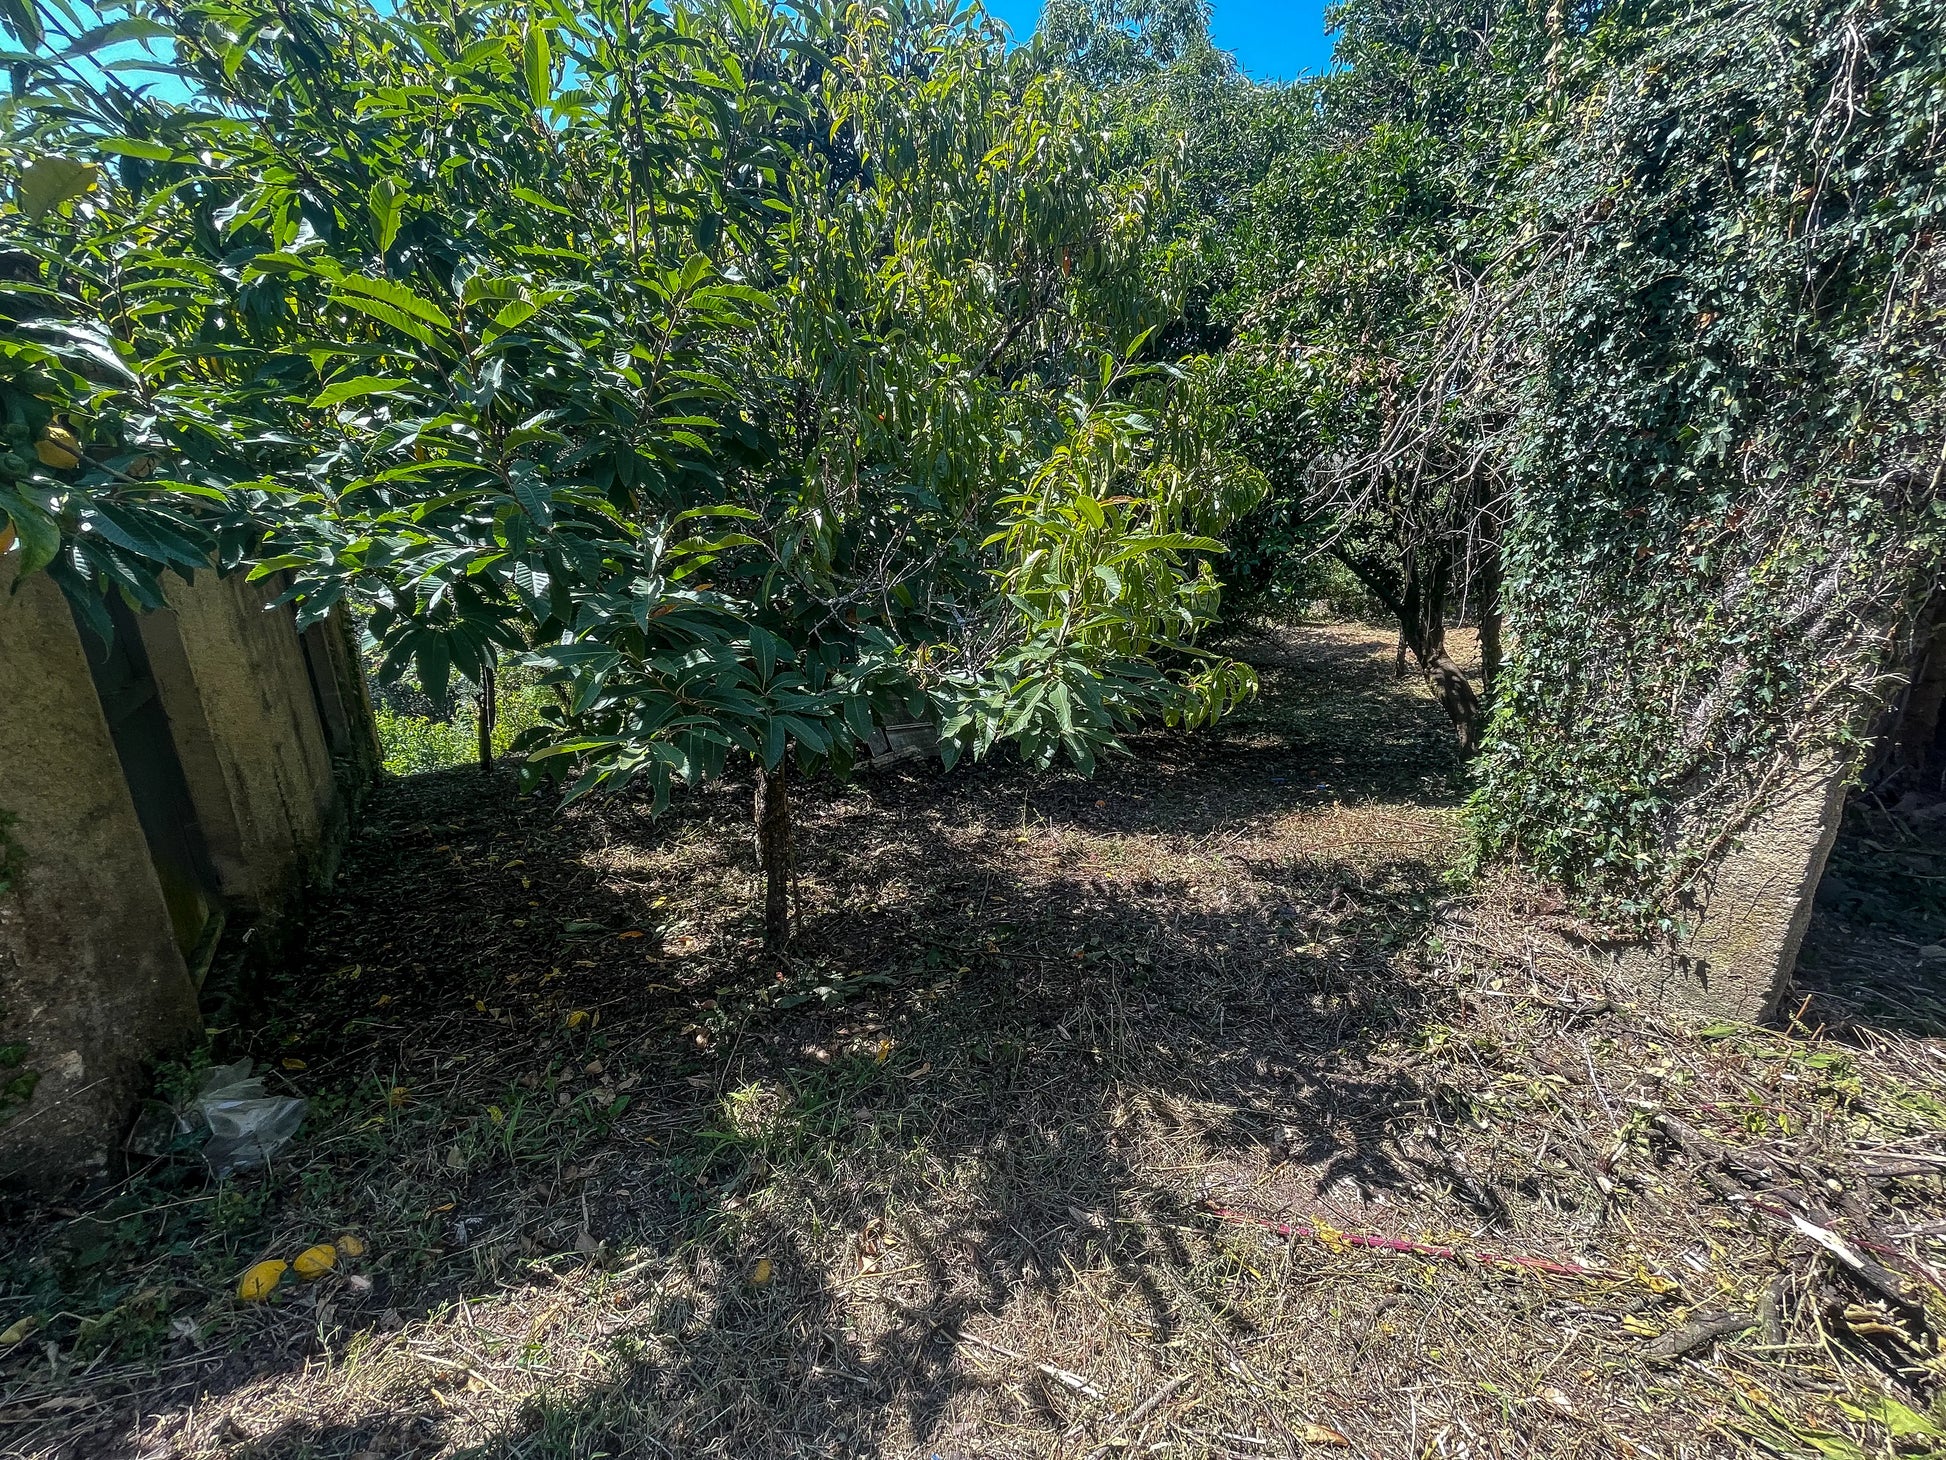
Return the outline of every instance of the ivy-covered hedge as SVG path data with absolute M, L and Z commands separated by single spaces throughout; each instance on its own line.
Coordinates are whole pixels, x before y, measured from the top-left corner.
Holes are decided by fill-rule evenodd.
M 1946 565 L 1946 403 L 1941 390 L 1946 257 L 1939 231 L 1946 202 L 1946 4 L 1939 0 L 1764 0 L 1696 5 L 1648 26 L 1598 19 L 1579 50 L 1527 195 L 1531 236 L 1555 239 L 1549 262 L 1522 291 L 1518 322 L 1531 336 L 1504 559 L 1510 651 L 1474 811 L 1486 853 L 1512 856 L 1611 915 L 1642 921 L 1679 916 L 1685 893 L 1800 759 L 1849 747 L 1888 697 L 1901 639 Z

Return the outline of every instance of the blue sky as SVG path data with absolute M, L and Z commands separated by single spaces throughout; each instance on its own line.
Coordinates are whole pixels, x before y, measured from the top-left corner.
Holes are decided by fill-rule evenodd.
M 1286 80 L 1326 70 L 1331 55 L 1323 24 L 1323 0 L 1214 0 L 1212 32 L 1217 46 L 1235 53 L 1244 71 L 1258 80 Z M 1007 23 L 1022 41 L 1030 35 L 1039 17 L 1042 0 L 986 0 L 987 10 Z
M 1261 81 L 1287 81 L 1328 68 L 1331 47 L 1323 25 L 1324 0 L 1214 0 L 1212 30 L 1216 45 L 1235 54 L 1245 72 Z M 988 11 L 1009 25 L 1017 39 L 1026 40 L 1037 23 L 1043 0 L 985 0 Z M 125 79 L 149 82 L 160 94 L 173 97 L 182 94 L 181 85 L 165 77 L 146 75 Z M 136 47 L 116 47 L 101 54 L 103 59 L 136 54 Z M 91 21 L 94 15 L 86 0 L 78 0 L 76 11 Z

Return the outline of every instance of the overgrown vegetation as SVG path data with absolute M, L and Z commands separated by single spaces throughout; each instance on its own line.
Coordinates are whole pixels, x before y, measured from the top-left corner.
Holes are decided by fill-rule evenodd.
M 1887 697 L 1920 607 L 1942 584 L 1941 256 L 1943 17 L 1931 4 L 1396 5 L 1379 0 L 1342 6 L 1341 72 L 1317 84 L 1302 141 L 1267 162 L 1229 238 L 1236 257 L 1223 307 L 1248 361 L 1254 456 L 1277 486 L 1257 524 L 1268 541 L 1328 548 L 1389 606 L 1469 747 L 1488 741 L 1475 817 L 1486 852 L 1514 858 L 1620 922 L 1679 919 L 1690 889 L 1798 766 L 1848 757 Z M 1444 654 L 1444 626 L 1456 607 L 1479 618 L 1484 653 L 1478 689 Z M 1502 675 L 1498 645 L 1503 622 L 1513 645 Z
M 409 666 L 436 702 L 456 673 L 484 690 L 499 653 L 523 651 L 565 692 L 522 747 L 575 794 L 645 778 L 660 801 L 748 756 L 765 767 L 763 840 L 773 945 L 786 940 L 787 768 L 849 770 L 876 721 L 933 718 L 956 753 L 1011 743 L 1030 761 L 1089 763 L 1139 716 L 1208 723 L 1251 692 L 1247 672 L 1193 648 L 1218 601 L 1211 535 L 1255 502 L 1260 480 L 1223 448 L 1227 418 L 1199 361 L 1146 348 L 1178 309 L 1185 269 L 1147 218 L 1173 184 L 1168 162 L 1115 166 L 1099 99 L 1030 56 L 1009 57 L 981 13 L 932 0 L 880 10 L 787 11 L 736 4 L 378 9 L 348 0 L 307 6 L 301 24 L 228 3 L 139 13 L 82 37 L 16 13 L 22 52 L 8 159 L 22 201 L 13 233 L 32 286 L 15 294 L 11 408 L 40 444 L 6 499 L 31 570 L 47 564 L 85 607 L 111 583 L 155 603 L 154 572 L 205 565 L 213 532 L 257 574 L 290 573 L 302 624 L 349 598 L 368 608 L 388 676 Z M 102 77 L 86 58 L 109 40 L 165 34 L 193 99 L 175 106 Z
M 1534 1454 L 1738 1453 L 1881 1460 L 1946 1444 L 1940 969 L 1937 839 L 1892 806 L 1853 816 L 1787 1018 L 1680 1031 L 1633 1006 L 1596 950 L 1618 931 L 1682 933 L 1696 887 L 1796 768 L 1855 757 L 1946 584 L 1945 0 L 1346 0 L 1332 75 L 1266 87 L 1211 45 L 1203 0 L 1051 0 L 1037 39 L 1011 51 L 977 4 L 739 0 L 122 0 L 83 20 L 61 0 L 0 0 L 12 91 L 1 106 L 0 564 L 53 577 L 97 634 L 109 594 L 155 609 L 168 573 L 280 574 L 301 624 L 354 611 L 368 631 L 388 769 L 482 768 L 381 786 L 335 890 L 271 985 L 207 990 L 213 1048 L 162 1074 L 162 1106 L 182 1106 L 211 1057 L 247 1054 L 313 1101 L 307 1127 L 265 1175 L 210 1177 L 183 1133 L 5 1236 L 0 1372 L 26 1446 L 205 1454 L 1170 1454 L 1477 1454 L 1516 1434 Z M 880 732 L 919 723 L 945 773 L 867 764 Z M 26 1045 L 0 1046 L 0 1118 L 33 1094 Z M 143 90 L 116 48 L 155 43 L 170 84 Z M 1386 627 L 1293 628 L 1317 606 Z M 324 1244 L 323 1268 L 248 1276 Z
M 531 733 L 542 723 L 543 710 L 555 698 L 539 684 L 536 671 L 516 665 L 494 669 L 490 712 L 479 695 L 467 696 L 442 708 L 434 703 L 408 678 L 394 681 L 381 692 L 373 708 L 384 770 L 393 775 L 409 775 L 482 762 L 481 725 L 483 714 L 488 719 L 488 765 L 534 739 Z
M 1477 816 L 1484 850 L 1513 857 L 1621 920 L 1667 919 L 1793 764 L 1845 747 L 1883 699 L 1888 654 L 1939 577 L 1939 19 L 1930 0 L 1767 0 L 1763 5 L 1344 4 L 1336 73 L 1295 87 L 1258 87 L 1211 47 L 1198 3 L 1056 4 L 1035 44 L 1008 55 L 981 14 L 938 0 L 826 12 L 698 1 L 637 16 L 597 5 L 388 11 L 317 0 L 294 26 L 245 6 L 131 7 L 82 37 L 60 16 L 13 7 L 20 54 L 4 162 L 15 182 L 5 517 L 23 569 L 54 571 L 88 614 L 103 586 L 152 605 L 159 570 L 288 572 L 303 616 L 352 600 L 369 609 L 387 676 L 411 672 L 436 702 L 456 675 L 480 690 L 500 654 L 526 655 L 563 693 L 518 745 L 574 794 L 646 777 L 659 798 L 744 756 L 763 764 L 773 943 L 784 941 L 789 767 L 848 775 L 876 724 L 931 719 L 954 756 L 1009 744 L 1031 762 L 1089 764 L 1141 717 L 1205 724 L 1251 692 L 1248 672 L 1194 647 L 1218 608 L 1218 560 L 1247 588 L 1304 590 L 1303 560 L 1328 553 L 1394 618 L 1470 752 L 1488 743 Z M 173 46 L 190 100 L 130 89 L 90 60 L 104 46 L 148 37 Z M 1444 649 L 1456 613 L 1482 629 L 1477 679 Z

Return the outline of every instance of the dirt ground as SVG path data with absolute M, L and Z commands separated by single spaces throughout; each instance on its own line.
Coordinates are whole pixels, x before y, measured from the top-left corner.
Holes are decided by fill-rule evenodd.
M 301 951 L 270 985 L 217 1002 L 220 1055 L 250 1054 L 313 1110 L 271 1170 L 210 1182 L 190 1151 L 136 1162 L 127 1178 L 58 1206 L 10 1211 L 0 1244 L 0 1451 L 17 1456 L 268 1457 L 1033 1457 L 1914 1455 L 1946 1451 L 1938 1335 L 1946 1325 L 1946 1027 L 1847 952 L 1849 905 L 1827 909 L 1786 1027 L 1673 1030 L 1628 1005 L 1541 894 L 1462 880 L 1464 770 L 1424 686 L 1392 679 L 1390 635 L 1343 627 L 1253 631 L 1233 646 L 1263 672 L 1261 701 L 1212 735 L 1146 735 L 1096 777 L 901 767 L 799 792 L 801 935 L 788 967 L 759 956 L 745 786 L 693 796 L 657 823 L 634 800 L 556 808 L 502 776 L 459 770 L 382 786 Z M 235 1288 L 251 1265 L 347 1237 L 331 1271 L 246 1303 Z M 1892 981 L 1935 990 L 1946 977 L 1914 944 Z

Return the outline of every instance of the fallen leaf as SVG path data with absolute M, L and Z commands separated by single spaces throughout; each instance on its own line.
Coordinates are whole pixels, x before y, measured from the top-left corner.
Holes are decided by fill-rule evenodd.
M 1302 1438 L 1306 1443 L 1327 1445 L 1341 1447 L 1349 1447 L 1351 1443 L 1349 1439 L 1338 1431 L 1327 1426 L 1315 1423 L 1307 1423 Z
M 588 1011 L 577 1009 L 570 1012 L 566 1021 L 569 1028 L 579 1028 L 587 1022 L 589 1017 Z
M 270 1259 L 255 1264 L 241 1278 L 236 1291 L 239 1299 L 252 1302 L 266 1300 L 276 1288 L 289 1265 L 282 1260 Z
M 300 1059 L 287 1057 L 281 1060 L 282 1067 L 289 1071 L 302 1071 L 308 1068 L 307 1063 Z
M 772 1262 L 768 1257 L 759 1259 L 751 1270 L 750 1279 L 750 1284 L 755 1287 L 762 1287 L 767 1285 L 771 1282 L 773 1275 L 773 1267 Z
M 407 1088 L 394 1086 L 388 1093 L 388 1105 L 394 1108 L 402 1107 L 410 1099 Z
M 487 1110 L 488 1117 L 496 1127 L 504 1125 L 505 1119 L 504 1113 L 498 1105 L 488 1105 Z
M 893 1050 L 893 1042 L 888 1038 L 881 1038 L 877 1045 L 875 1059 L 875 1063 L 882 1065 L 886 1063 Z
M 339 1253 L 335 1246 L 327 1243 L 311 1246 L 294 1258 L 292 1268 L 301 1279 L 314 1280 L 321 1277 L 335 1267 Z
M 39 1318 L 34 1315 L 28 1315 L 17 1321 L 0 1334 L 0 1345 L 10 1346 L 19 1343 L 31 1334 L 39 1325 Z
M 364 1255 L 367 1251 L 367 1244 L 355 1234 L 346 1233 L 337 1238 L 336 1247 L 340 1254 L 349 1258 L 356 1258 Z

